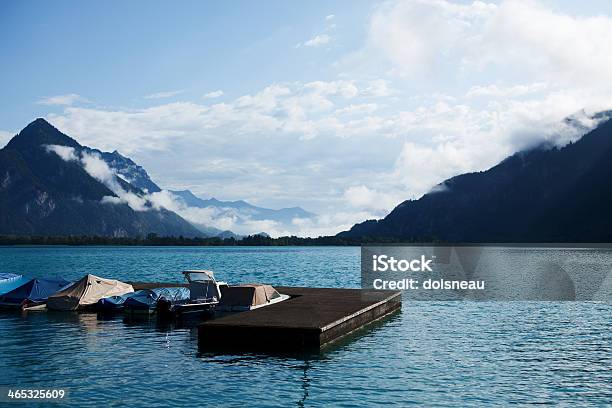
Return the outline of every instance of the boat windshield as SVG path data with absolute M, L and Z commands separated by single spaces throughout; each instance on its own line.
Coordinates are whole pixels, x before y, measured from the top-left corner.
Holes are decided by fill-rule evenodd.
M 204 270 L 191 270 L 189 271 L 185 271 L 183 272 L 188 282 L 203 282 L 214 281 L 214 275 L 212 271 Z

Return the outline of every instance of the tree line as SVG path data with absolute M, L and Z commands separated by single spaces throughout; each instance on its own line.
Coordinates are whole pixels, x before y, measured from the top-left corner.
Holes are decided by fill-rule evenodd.
M 199 237 L 169 236 L 162 236 L 152 233 L 144 237 L 118 237 L 78 235 L 58 236 L 19 235 L 0 235 L 0 245 L 69 245 L 73 246 L 86 245 L 133 246 L 357 246 L 366 244 L 397 243 L 406 241 L 401 239 L 389 238 L 363 237 L 359 238 L 342 238 L 334 236 L 322 236 L 315 238 L 307 238 L 292 236 L 273 238 L 261 235 L 251 235 L 240 238 Z

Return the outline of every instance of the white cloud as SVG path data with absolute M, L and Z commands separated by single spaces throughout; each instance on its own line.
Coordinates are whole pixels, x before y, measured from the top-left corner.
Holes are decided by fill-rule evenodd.
M 433 185 L 456 174 L 467 172 L 475 165 L 478 159 L 483 159 L 483 154 L 476 152 L 473 146 L 469 145 L 464 147 L 457 143 L 442 143 L 434 147 L 419 145 L 406 141 L 395 163 L 394 177 L 407 187 L 406 198 L 415 198 L 431 189 Z
M 118 181 L 116 174 L 100 156 L 96 153 L 89 153 L 85 151 L 77 152 L 74 148 L 60 145 L 45 145 L 47 152 L 57 154 L 63 161 L 75 161 L 82 165 L 85 171 L 92 177 L 99 181 L 112 191 L 117 196 L 106 196 L 102 198 L 102 203 L 115 204 L 126 204 L 136 211 L 146 211 L 152 209 L 148 204 L 148 197 L 138 195 L 130 191 L 126 191 Z
M 581 17 L 563 14 L 548 7 L 542 2 L 531 0 L 506 0 L 498 4 L 479 1 L 463 4 L 442 0 L 412 0 L 408 1 L 391 1 L 376 9 L 370 23 L 367 43 L 363 49 L 353 57 L 365 64 L 370 59 L 386 65 L 388 72 L 404 78 L 423 78 L 444 83 L 454 80 L 476 79 L 491 76 L 558 86 L 568 89 L 587 90 L 600 98 L 608 96 L 612 87 L 612 55 L 607 47 L 612 40 L 612 18 L 607 16 Z
M 77 161 L 78 159 L 75 153 L 75 149 L 71 147 L 59 145 L 45 145 L 47 152 L 53 152 L 57 154 L 62 160 L 67 161 Z
M 331 40 L 331 36 L 327 34 L 319 34 L 314 36 L 310 39 L 304 42 L 304 46 L 311 47 L 317 47 L 328 44 Z
M 228 230 L 241 235 L 247 235 L 266 231 L 271 237 L 290 236 L 308 236 L 331 235 L 341 230 L 348 229 L 355 223 L 374 216 L 370 213 L 362 211 L 346 213 L 340 212 L 332 216 L 326 215 L 309 218 L 296 218 L 288 225 L 272 220 L 252 219 L 248 212 L 237 210 L 233 208 L 213 207 L 199 208 L 186 206 L 179 198 L 165 189 L 147 196 L 155 208 L 165 208 L 175 212 L 192 223 L 216 228 L 222 230 Z
M 116 183 L 115 174 L 104 160 L 96 154 L 90 154 L 82 151 L 81 158 L 81 162 L 86 172 L 93 177 L 108 186 L 112 185 L 114 191 L 117 189 L 113 184 Z M 72 155 L 74 158 L 74 149 Z
M 184 92 L 183 90 L 175 90 L 173 91 L 165 91 L 153 93 L 148 95 L 144 96 L 145 99 L 160 99 L 169 98 L 180 94 Z
M 111 204 L 124 203 L 135 211 L 147 211 L 151 209 L 149 205 L 147 195 L 139 195 L 130 191 L 126 191 L 118 181 L 115 171 L 109 167 L 107 163 L 96 153 L 88 153 L 84 151 L 81 154 L 81 163 L 86 172 L 91 176 L 101 182 L 111 190 L 117 197 L 109 196 L 104 197 L 102 202 Z
M 304 86 L 305 89 L 313 90 L 316 93 L 323 95 L 337 95 L 346 98 L 352 98 L 358 95 L 359 91 L 357 87 L 353 81 L 345 80 L 338 80 L 334 81 L 315 81 L 307 83 Z
M 389 80 L 381 79 L 377 79 L 375 80 L 369 81 L 367 85 L 361 92 L 362 96 L 375 97 L 386 97 L 391 96 L 397 93 L 391 85 Z
M 224 95 L 224 92 L 221 90 L 215 90 L 217 91 L 212 91 L 203 95 L 203 98 L 206 99 L 212 99 L 220 97 Z
M 350 229 L 355 224 L 368 219 L 378 218 L 373 213 L 366 211 L 337 211 L 332 213 L 318 216 L 313 219 L 294 219 L 293 222 L 298 231 L 292 235 L 313 237 L 334 235 L 339 232 Z M 272 231 L 278 236 L 287 235 L 281 231 Z
M 357 82 L 345 80 L 330 81 L 315 81 L 307 83 L 273 84 L 256 93 L 242 96 L 228 103 L 221 103 L 210 106 L 186 102 L 175 102 L 144 109 L 127 111 L 69 107 L 61 114 L 50 114 L 48 119 L 64 131 L 79 138 L 92 146 L 111 151 L 117 149 L 128 154 L 144 149 L 167 150 L 170 145 L 178 140 L 185 142 L 223 144 L 226 139 L 217 137 L 218 131 L 228 136 L 244 135 L 261 132 L 269 136 L 278 133 L 286 133 L 311 138 L 324 133 L 335 133 L 344 125 L 325 113 L 333 111 L 334 107 L 358 96 L 360 92 Z M 359 132 L 359 122 L 353 122 L 345 134 Z
M 612 77 L 612 56 L 608 51 L 608 46 L 612 40 L 612 20 L 609 16 L 581 17 L 561 14 L 536 1 L 506 1 L 501 4 L 483 29 L 484 36 L 481 40 L 481 52 L 471 57 L 474 62 L 486 66 L 510 63 L 512 68 L 539 76 L 546 80 L 551 78 L 568 86 L 597 86 L 596 82 L 606 80 L 609 84 Z
M 295 44 L 293 48 L 299 48 L 303 46 L 310 47 L 318 47 L 329 44 L 332 40 L 332 36 L 329 34 L 336 28 L 336 24 L 332 23 L 336 15 L 330 14 L 325 17 L 325 27 L 322 32 L 311 37 L 309 40 Z
M 0 148 L 4 147 L 10 140 L 15 134 L 13 133 L 8 131 L 4 131 L 0 130 Z
M 336 115 L 366 115 L 374 113 L 378 108 L 377 104 L 371 103 L 364 104 L 352 104 L 337 110 L 335 112 Z
M 69 106 L 73 105 L 77 103 L 86 103 L 91 102 L 83 97 L 74 93 L 69 94 L 59 95 L 54 96 L 44 97 L 37 101 L 38 104 L 46 105 L 51 106 Z
M 507 87 L 499 86 L 495 84 L 487 85 L 486 86 L 478 85 L 471 87 L 466 94 L 467 98 L 476 97 L 517 97 L 545 90 L 547 86 L 545 83 L 533 83 L 535 84 L 517 85 Z
M 378 213 L 386 213 L 392 209 L 405 198 L 395 192 L 395 194 L 390 194 L 383 191 L 372 189 L 364 185 L 348 187 L 344 192 L 344 198 L 350 206 L 360 209 L 364 209 L 377 212 Z

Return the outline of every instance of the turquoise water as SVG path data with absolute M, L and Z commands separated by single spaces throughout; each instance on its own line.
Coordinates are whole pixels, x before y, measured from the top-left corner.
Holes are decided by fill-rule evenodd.
M 604 406 L 612 403 L 612 307 L 609 303 L 585 302 L 405 302 L 401 313 L 351 337 L 320 354 L 277 356 L 252 354 L 218 355 L 198 352 L 195 328 L 159 324 L 154 321 L 125 322 L 120 317 L 99 321 L 96 315 L 63 313 L 0 314 L 0 386 L 28 388 L 59 387 L 71 390 L 67 406 L 109 406 L 158 407 L 188 405 L 193 406 L 306 406 L 406 405 L 449 406 L 528 404 L 563 404 L 573 406 Z M 338 287 L 358 287 L 360 280 L 359 248 L 156 248 L 60 247 L 0 248 L 1 271 L 41 276 L 59 275 L 75 279 L 86 273 L 125 280 L 180 280 L 179 271 L 188 268 L 209 268 L 215 270 L 219 279 L 231 282 L 261 281 L 274 284 Z

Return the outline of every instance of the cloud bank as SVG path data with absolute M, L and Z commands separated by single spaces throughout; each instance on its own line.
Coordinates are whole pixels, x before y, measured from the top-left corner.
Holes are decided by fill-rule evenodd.
M 116 196 L 104 196 L 100 202 L 107 204 L 126 204 L 135 211 L 149 211 L 165 209 L 175 212 L 188 221 L 197 226 L 212 227 L 224 231 L 229 230 L 240 235 L 247 235 L 261 232 L 265 232 L 274 237 L 294 235 L 302 236 L 323 235 L 333 234 L 334 230 L 329 228 L 329 223 L 333 221 L 334 229 L 338 222 L 347 227 L 358 221 L 363 214 L 337 214 L 332 221 L 327 216 L 304 219 L 296 218 L 288 225 L 272 220 L 251 219 L 248 212 L 240 211 L 233 208 L 213 207 L 200 208 L 187 206 L 179 197 L 167 190 L 151 193 L 135 193 L 124 188 L 119 181 L 122 177 L 112 168 L 96 153 L 83 150 L 78 151 L 72 147 L 57 145 L 45 145 L 47 152 L 57 154 L 63 161 L 79 163 L 88 174 L 108 187 Z
M 403 200 L 417 198 L 447 178 L 463 172 L 485 170 L 516 151 L 547 141 L 561 145 L 578 138 L 590 125 L 587 114 L 612 107 L 612 53 L 608 52 L 612 36 L 612 20 L 607 16 L 575 16 L 563 13 L 537 1 L 510 0 L 498 3 L 486 2 L 458 3 L 442 0 L 388 1 L 373 8 L 361 44 L 338 55 L 326 78 L 271 83 L 221 103 L 208 98 L 192 101 L 187 99 L 138 109 L 102 109 L 68 106 L 61 112 L 47 115 L 52 124 L 90 145 L 107 150 L 120 149 L 145 167 L 161 185 L 175 189 L 188 188 L 205 197 L 215 196 L 226 199 L 244 199 L 267 207 L 300 206 L 323 215 L 317 220 L 295 221 L 296 230 L 304 234 L 334 233 L 366 218 L 381 217 Z M 232 214 L 198 215 L 221 220 L 217 225 L 232 225 Z M 330 41 L 319 36 L 330 35 L 319 28 L 310 40 L 320 45 Z M 585 127 L 579 129 L 561 120 L 571 114 Z

